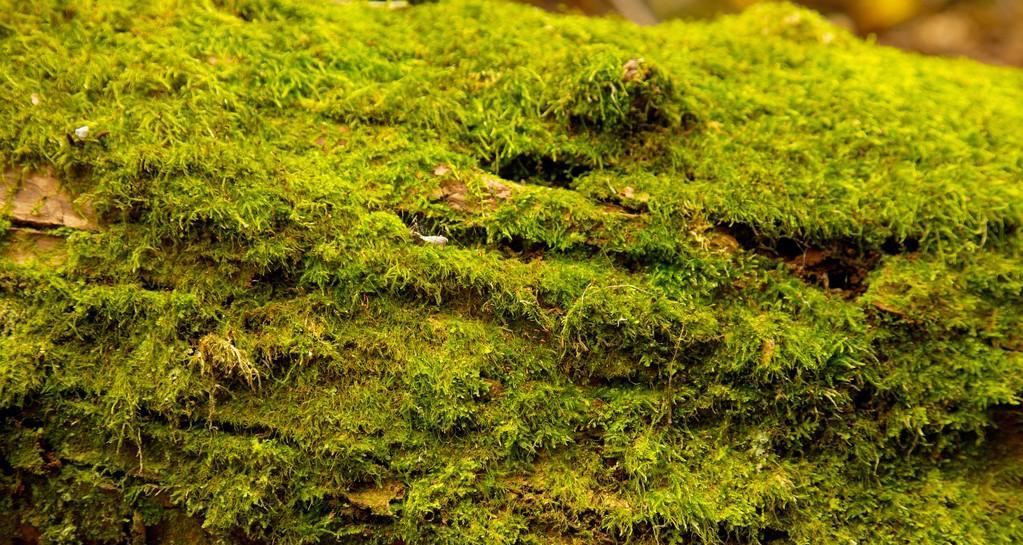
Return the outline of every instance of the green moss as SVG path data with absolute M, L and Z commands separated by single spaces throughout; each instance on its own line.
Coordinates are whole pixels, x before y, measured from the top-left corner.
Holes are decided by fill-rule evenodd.
M 1021 395 L 1023 391 L 1023 106 L 1023 73 L 966 62 L 918 57 L 864 43 L 800 8 L 769 4 L 714 22 L 635 27 L 620 21 L 556 16 L 513 4 L 454 0 L 393 10 L 363 4 L 249 0 L 205 2 L 0 2 L 0 166 L 55 171 L 69 191 L 95 207 L 102 227 L 94 232 L 53 231 L 67 240 L 66 261 L 0 260 L 0 535 L 48 543 L 208 542 L 244 543 L 1016 543 L 1023 540 Z M 444 235 L 445 246 L 423 243 L 419 235 Z M 85 139 L 68 135 L 84 124 L 91 128 Z

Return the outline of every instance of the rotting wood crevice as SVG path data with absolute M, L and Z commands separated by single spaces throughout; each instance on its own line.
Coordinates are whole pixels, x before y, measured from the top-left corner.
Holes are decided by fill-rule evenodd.
M 818 244 L 788 236 L 772 237 L 763 234 L 747 223 L 719 223 L 715 230 L 734 239 L 742 249 L 782 262 L 789 271 L 808 284 L 826 290 L 840 292 L 847 298 L 853 298 L 865 292 L 867 288 L 866 281 L 868 276 L 879 264 L 884 255 L 892 255 L 913 252 L 919 248 L 919 241 L 911 237 L 901 242 L 891 237 L 879 248 L 869 248 L 852 239 L 837 239 Z

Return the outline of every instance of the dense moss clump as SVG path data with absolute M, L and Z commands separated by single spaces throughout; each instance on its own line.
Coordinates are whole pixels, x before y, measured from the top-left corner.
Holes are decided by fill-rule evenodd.
M 0 0 L 0 159 L 6 176 L 0 294 L 0 543 L 832 543 L 1023 543 L 1023 75 L 970 62 L 921 58 L 867 44 L 798 8 L 770 4 L 712 23 L 668 23 L 653 28 L 550 14 L 511 4 L 454 0 L 389 10 L 366 4 L 280 0 L 136 1 Z M 75 229 L 11 212 L 21 183 L 56 178 L 87 222 Z

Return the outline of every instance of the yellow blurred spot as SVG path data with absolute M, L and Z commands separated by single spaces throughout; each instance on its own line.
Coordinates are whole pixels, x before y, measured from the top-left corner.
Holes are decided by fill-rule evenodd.
M 897 25 L 911 18 L 922 10 L 923 5 L 921 0 L 854 0 L 849 7 L 849 13 L 856 23 L 861 32 L 868 32 L 880 30 Z

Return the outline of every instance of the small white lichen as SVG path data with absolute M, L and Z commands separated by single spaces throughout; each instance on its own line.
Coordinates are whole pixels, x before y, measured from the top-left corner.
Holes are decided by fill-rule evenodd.
M 78 128 L 74 131 L 75 136 L 79 139 L 84 139 L 88 136 L 89 132 L 89 126 L 85 125 Z

